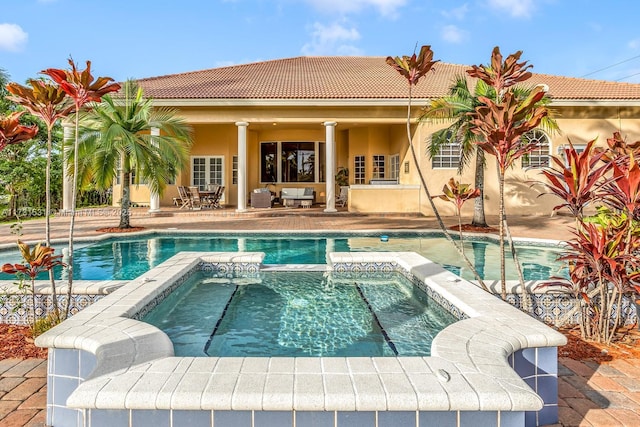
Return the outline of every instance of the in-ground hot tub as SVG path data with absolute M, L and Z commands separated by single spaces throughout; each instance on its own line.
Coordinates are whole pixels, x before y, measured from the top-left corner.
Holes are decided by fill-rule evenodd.
M 557 346 L 566 343 L 563 335 L 415 253 L 331 253 L 331 267 L 337 271 L 357 273 L 398 270 L 459 319 L 434 337 L 430 357 L 175 357 L 172 342 L 161 330 L 138 320 L 200 269 L 254 274 L 259 271 L 264 254 L 182 252 L 39 337 L 35 343 L 49 348 L 47 423 L 58 426 L 161 426 L 342 426 L 346 425 L 493 426 L 531 426 L 557 422 Z

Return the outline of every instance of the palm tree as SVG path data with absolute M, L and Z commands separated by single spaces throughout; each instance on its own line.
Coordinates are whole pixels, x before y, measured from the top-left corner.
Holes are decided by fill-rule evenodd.
M 484 97 L 491 99 L 496 99 L 495 89 L 481 80 L 477 81 L 473 93 L 469 87 L 469 80 L 463 75 L 456 76 L 447 96 L 431 101 L 418 120 L 423 121 L 436 119 L 452 121 L 451 125 L 433 133 L 428 146 L 430 158 L 437 156 L 441 151 L 443 147 L 455 141 L 460 142 L 461 152 L 457 173 L 461 174 L 470 164 L 475 154 L 475 166 L 474 187 L 480 190 L 480 196 L 475 199 L 472 226 L 487 227 L 484 206 L 484 185 L 485 155 L 483 150 L 478 147 L 477 143 L 480 142 L 481 135 L 474 133 L 471 121 L 476 108 L 483 105 L 479 98 Z M 550 115 L 544 118 L 540 124 L 541 128 L 552 133 L 558 132 L 559 128 L 554 118 Z M 518 99 L 526 99 L 531 93 L 533 87 L 518 86 L 513 89 Z M 552 101 L 546 96 L 537 104 L 546 106 Z
M 459 175 L 468 166 L 475 153 L 475 170 L 474 187 L 480 191 L 480 195 L 474 200 L 474 211 L 472 225 L 479 227 L 487 227 L 484 209 L 484 175 L 485 159 L 484 152 L 476 147 L 475 143 L 479 137 L 471 131 L 470 123 L 471 119 L 470 113 L 474 112 L 476 107 L 480 105 L 479 96 L 491 97 L 492 88 L 480 80 L 472 93 L 469 88 L 467 78 L 458 74 L 449 90 L 449 96 L 433 100 L 420 117 L 418 121 L 425 121 L 431 119 L 450 119 L 454 122 L 447 128 L 434 132 L 428 146 L 429 154 L 431 158 L 439 154 L 444 146 L 458 140 L 462 149 L 457 171 Z
M 135 174 L 137 182 L 145 182 L 153 194 L 162 194 L 166 186 L 187 163 L 189 151 L 192 143 L 191 128 L 182 118 L 177 117 L 175 110 L 170 108 L 154 108 L 151 99 L 143 97 L 143 91 L 134 80 L 128 80 L 124 84 L 121 96 L 113 97 L 108 95 L 83 117 L 81 139 L 78 150 L 78 156 L 81 164 L 79 172 L 84 181 L 92 179 L 99 189 L 110 189 L 121 168 L 123 175 L 121 209 L 119 228 L 130 228 L 130 190 L 131 173 Z M 154 128 L 159 129 L 160 135 L 152 137 L 151 132 Z

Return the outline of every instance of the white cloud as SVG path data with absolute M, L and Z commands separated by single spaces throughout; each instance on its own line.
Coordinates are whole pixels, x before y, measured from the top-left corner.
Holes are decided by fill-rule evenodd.
M 442 11 L 442 14 L 444 17 L 451 18 L 458 20 L 463 20 L 466 16 L 469 11 L 469 6 L 466 2 L 462 6 L 449 10 Z
M 635 50 L 636 49 L 640 48 L 640 38 L 636 38 L 636 39 L 631 40 L 627 43 L 628 47 Z
M 454 25 L 447 25 L 443 27 L 441 34 L 442 39 L 448 42 L 453 43 L 460 43 L 464 41 L 467 37 L 467 32 L 461 29 Z
M 342 14 L 359 12 L 365 9 L 372 8 L 377 9 L 380 14 L 384 16 L 395 17 L 397 14 L 397 10 L 402 7 L 407 3 L 407 0 L 304 0 L 317 9 L 329 13 L 335 13 Z
M 514 17 L 529 17 L 532 13 L 535 7 L 533 0 L 488 0 L 488 5 L 492 8 L 497 9 L 501 11 L 505 11 Z
M 321 55 L 361 55 L 362 53 L 359 48 L 349 43 L 360 39 L 360 35 L 356 28 L 347 28 L 338 23 L 334 23 L 329 25 L 324 25 L 320 23 L 314 23 L 311 33 L 311 41 L 303 46 L 301 50 L 304 55 L 310 55 L 314 56 Z
M 28 38 L 28 35 L 18 24 L 2 23 L 0 25 L 0 50 L 15 52 L 22 50 L 26 43 Z

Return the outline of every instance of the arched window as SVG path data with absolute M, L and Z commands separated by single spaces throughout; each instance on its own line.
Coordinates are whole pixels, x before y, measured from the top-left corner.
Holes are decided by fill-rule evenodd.
M 548 167 L 550 164 L 550 148 L 549 139 L 545 133 L 538 129 L 534 129 L 522 135 L 523 143 L 534 143 L 538 146 L 534 150 L 522 157 L 522 168 L 537 168 Z

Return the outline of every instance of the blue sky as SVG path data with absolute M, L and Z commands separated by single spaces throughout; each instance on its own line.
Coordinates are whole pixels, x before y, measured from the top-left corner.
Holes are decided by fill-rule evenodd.
M 0 0 L 0 67 L 9 73 L 11 80 L 22 83 L 46 68 L 67 68 L 70 55 L 83 69 L 85 60 L 91 60 L 94 76 L 109 76 L 117 80 L 147 77 L 288 57 L 326 55 L 399 56 L 413 53 L 415 45 L 431 44 L 436 59 L 446 62 L 471 65 L 488 63 L 493 46 L 498 46 L 505 55 L 522 49 L 524 59 L 534 66 L 533 72 L 640 83 L 640 34 L 636 23 L 640 15 L 640 2 L 632 0 L 422 0 L 33 0 Z

